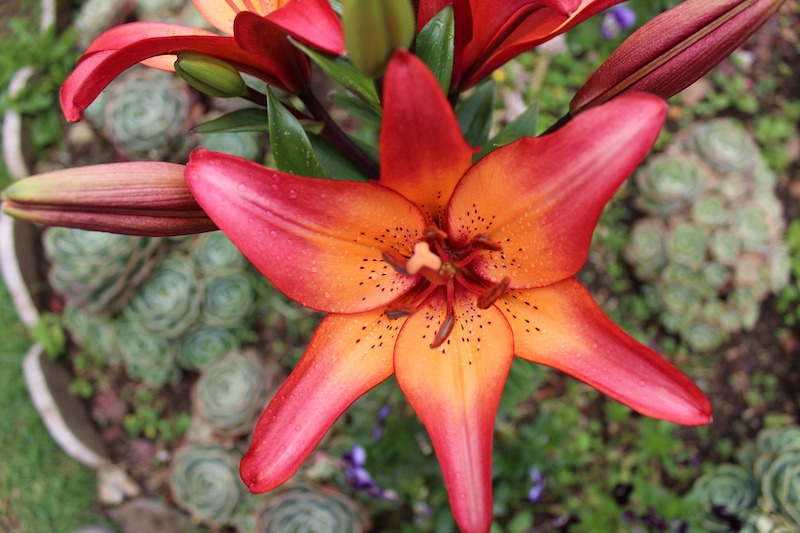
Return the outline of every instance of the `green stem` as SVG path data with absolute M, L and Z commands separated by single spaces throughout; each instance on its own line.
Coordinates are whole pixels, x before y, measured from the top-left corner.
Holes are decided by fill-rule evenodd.
M 321 103 L 310 89 L 298 95 L 301 100 L 314 118 L 324 124 L 322 134 L 343 154 L 359 168 L 367 177 L 378 179 L 380 172 L 379 165 L 368 156 L 335 122 Z

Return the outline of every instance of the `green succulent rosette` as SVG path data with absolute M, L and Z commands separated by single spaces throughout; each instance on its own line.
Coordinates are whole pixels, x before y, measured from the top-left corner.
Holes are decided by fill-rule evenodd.
M 184 134 L 189 117 L 192 99 L 187 87 L 174 76 L 165 72 L 144 67 L 132 67 L 108 87 L 104 101 L 103 117 L 103 133 L 120 153 L 131 159 L 142 159 L 161 160 L 167 157 L 181 158 L 187 146 Z
M 691 205 L 690 210 L 693 221 L 701 227 L 708 228 L 714 228 L 726 226 L 730 223 L 732 214 L 727 200 L 721 194 L 706 194 Z
M 209 325 L 201 321 L 194 325 L 179 338 L 179 348 L 177 359 L 179 367 L 191 370 L 200 370 L 222 359 L 226 353 L 239 349 L 241 345 L 241 336 L 238 329 Z
M 687 143 L 692 150 L 699 154 L 702 159 L 713 167 L 717 171 L 726 173 L 753 174 L 756 169 L 757 162 L 759 155 L 759 149 L 751 137 L 740 125 L 729 119 L 718 119 L 698 124 L 693 129 Z
M 176 339 L 185 333 L 200 316 L 200 307 L 204 293 L 202 283 L 190 259 L 182 254 L 169 254 L 153 271 L 146 283 L 142 284 L 130 300 L 122 313 L 127 320 L 140 325 L 143 329 L 168 339 Z
M 691 156 L 674 156 L 670 154 L 661 154 L 651 158 L 647 164 L 635 174 L 635 181 L 639 194 L 636 198 L 636 205 L 647 213 L 660 216 L 665 216 L 689 205 L 706 190 L 709 180 L 705 170 L 701 163 Z
M 177 379 L 180 373 L 176 363 L 177 353 L 177 343 L 173 341 L 152 333 L 135 324 L 124 323 L 119 326 L 117 345 L 126 371 L 131 378 L 140 380 L 153 387 L 161 387 Z
M 238 458 L 219 446 L 189 444 L 177 450 L 170 467 L 169 482 L 171 494 L 179 506 L 189 512 L 193 519 L 214 526 L 220 527 L 229 523 L 246 490 L 238 474 Z
M 360 533 L 365 530 L 362 514 L 355 503 L 344 495 L 332 489 L 295 486 L 272 497 L 259 515 L 255 532 L 260 533 Z
M 146 278 L 157 263 L 162 253 L 162 244 L 159 239 L 136 237 L 52 226 L 43 233 L 43 246 L 50 263 L 48 279 L 52 288 L 64 297 L 67 302 L 90 313 L 97 314 L 110 314 L 124 305 L 138 285 Z
M 230 436 L 242 435 L 251 431 L 256 417 L 264 407 L 265 385 L 264 367 L 255 353 L 249 351 L 244 353 L 236 352 L 229 353 L 221 360 L 206 367 L 202 372 L 192 391 L 192 400 L 195 413 L 218 433 Z
M 759 205 L 746 205 L 737 211 L 734 224 L 734 231 L 741 244 L 743 250 L 749 252 L 768 250 L 775 239 L 778 230 L 775 224 L 769 219 L 773 218 Z
M 243 323 L 251 313 L 255 299 L 255 294 L 250 276 L 244 271 L 223 271 L 208 275 L 205 279 L 205 288 L 202 306 L 202 317 L 206 324 L 227 327 L 235 327 Z
M 667 255 L 672 263 L 684 266 L 696 270 L 701 268 L 705 265 L 708 248 L 708 237 L 703 228 L 695 224 L 688 222 L 681 222 L 672 229 L 669 234 L 666 243 Z
M 191 243 L 190 254 L 196 266 L 201 273 L 208 274 L 220 271 L 244 269 L 248 264 L 245 257 L 223 232 L 216 231 L 195 236 Z
M 83 351 L 92 356 L 95 361 L 101 361 L 111 365 L 121 362 L 118 346 L 119 331 L 120 323 L 116 320 L 89 314 L 72 305 L 68 305 L 62 314 L 62 323 L 70 334 L 73 341 L 82 347 Z
M 728 524 L 720 520 L 714 509 L 724 509 L 726 514 L 737 516 L 744 522 L 756 509 L 759 489 L 757 483 L 752 474 L 737 464 L 723 464 L 717 466 L 712 471 L 705 474 L 696 480 L 688 497 L 693 502 L 699 506 L 702 517 L 700 521 L 704 531 L 712 533 L 722 533 L 730 531 Z
M 761 478 L 761 489 L 767 511 L 778 513 L 790 519 L 796 527 L 800 528 L 800 450 L 795 449 L 781 453 L 771 462 Z
M 666 224 L 661 220 L 653 218 L 645 218 L 636 222 L 631 229 L 630 239 L 623 252 L 625 258 L 634 268 L 638 277 L 646 280 L 655 279 L 667 262 L 665 243 L 667 232 Z
M 225 132 L 223 133 L 212 133 L 204 135 L 200 140 L 199 145 L 214 151 L 233 155 L 253 161 L 257 161 L 262 152 L 263 139 L 261 134 L 254 132 Z

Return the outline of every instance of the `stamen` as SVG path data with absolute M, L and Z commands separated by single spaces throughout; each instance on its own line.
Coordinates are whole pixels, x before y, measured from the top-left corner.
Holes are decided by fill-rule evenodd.
M 437 348 L 439 346 L 445 341 L 452 331 L 454 327 L 455 323 L 455 316 L 451 311 L 446 317 L 430 346 L 431 349 Z
M 441 242 L 445 241 L 447 238 L 447 233 L 435 226 L 429 226 L 425 228 L 423 234 L 423 238 L 428 241 Z
M 409 274 L 417 274 L 424 268 L 428 268 L 434 271 L 438 272 L 442 264 L 442 259 L 437 255 L 431 251 L 427 242 L 417 242 L 414 246 L 414 253 L 408 260 L 406 264 L 406 269 Z
M 391 306 L 386 308 L 384 311 L 388 319 L 393 320 L 409 316 L 416 311 L 417 307 L 410 305 L 405 305 Z
M 410 274 L 407 268 L 408 259 L 395 250 L 391 249 L 382 253 L 382 259 L 399 273 L 405 275 L 410 275 Z
M 477 304 L 480 309 L 487 309 L 503 294 L 510 284 L 511 280 L 510 278 L 506 276 L 498 283 L 490 288 L 480 295 L 477 301 Z
M 471 239 L 470 243 L 472 246 L 486 250 L 496 251 L 500 251 L 502 247 L 500 243 L 492 239 L 486 234 L 477 234 Z

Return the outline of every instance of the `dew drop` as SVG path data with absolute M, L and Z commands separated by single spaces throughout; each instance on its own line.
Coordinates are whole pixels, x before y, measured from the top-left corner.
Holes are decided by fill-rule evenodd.
M 318 268 L 316 267 L 311 267 L 311 269 L 310 269 L 312 273 L 316 273 L 318 270 Z
M 640 380 L 638 383 L 639 386 L 644 387 L 646 386 L 646 382 L 644 380 Z
M 239 191 L 246 191 L 247 189 L 247 185 L 244 183 L 240 182 L 237 187 Z
M 295 431 L 298 432 L 302 429 L 301 426 L 302 425 L 296 425 L 294 428 Z
M 269 236 L 273 238 L 277 237 L 277 232 L 276 230 L 272 230 L 268 233 L 271 235 Z
M 288 194 L 290 198 L 294 199 L 297 198 L 298 195 L 296 191 L 294 190 L 290 190 Z
M 598 348 L 598 344 L 597 343 L 593 343 L 592 345 L 592 349 L 596 349 L 595 350 Z

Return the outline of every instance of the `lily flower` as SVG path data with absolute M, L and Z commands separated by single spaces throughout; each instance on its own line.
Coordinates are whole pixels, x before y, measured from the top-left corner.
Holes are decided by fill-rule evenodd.
M 397 52 L 387 68 L 384 87 L 384 119 L 380 139 L 381 176 L 378 182 L 335 181 L 302 177 L 269 169 L 238 157 L 197 149 L 185 169 L 187 185 L 203 209 L 276 287 L 303 305 L 327 312 L 299 363 L 260 418 L 239 472 L 252 492 L 270 491 L 290 478 L 349 404 L 392 375 L 427 429 L 442 469 L 454 516 L 463 532 L 488 532 L 492 517 L 491 457 L 494 421 L 501 395 L 514 356 L 563 370 L 645 415 L 692 426 L 710 422 L 710 402 L 692 382 L 657 353 L 632 338 L 607 317 L 575 277 L 587 257 L 592 233 L 603 207 L 652 146 L 665 119 L 666 103 L 652 95 L 632 94 L 582 114 L 552 135 L 523 139 L 498 149 L 472 165 L 473 149 L 464 141 L 456 118 L 435 78 L 419 59 L 405 52 Z
M 434 16 L 446 6 L 452 4 L 455 18 L 455 52 L 451 91 L 455 92 L 473 86 L 508 61 L 523 52 L 528 51 L 579 24 L 594 15 L 625 0 L 504 0 L 500 1 L 482 0 L 419 0 L 418 21 L 418 31 Z
M 206 55 L 229 63 L 238 70 L 252 75 L 276 87 L 295 93 L 303 92 L 310 80 L 310 60 L 287 40 L 289 36 L 327 53 L 340 54 L 344 51 L 341 23 L 327 0 L 193 0 L 194 5 L 212 25 L 227 35 L 223 36 L 210 31 L 175 24 L 156 22 L 136 22 L 120 25 L 105 32 L 92 42 L 61 88 L 60 99 L 65 115 L 69 121 L 79 121 L 85 109 L 109 83 L 125 70 L 139 62 L 164 70 L 174 70 L 175 55 L 181 52 L 192 52 Z

